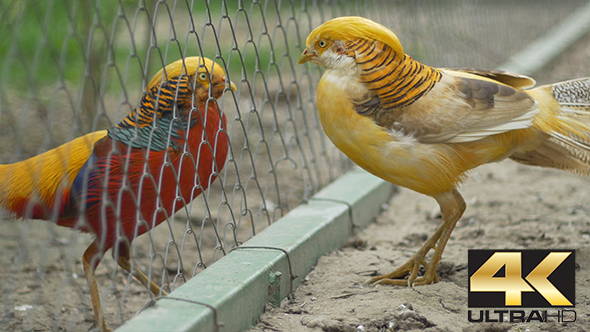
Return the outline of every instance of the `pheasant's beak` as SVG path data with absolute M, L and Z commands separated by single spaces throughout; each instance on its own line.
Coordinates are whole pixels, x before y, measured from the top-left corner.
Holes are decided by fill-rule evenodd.
M 298 60 L 298 64 L 300 65 L 305 63 L 309 61 L 313 58 L 313 57 L 318 56 L 312 52 L 309 52 L 307 48 L 306 48 L 301 55 Z
M 229 83 L 231 90 L 236 91 L 237 91 L 237 87 L 233 82 L 229 81 Z
M 228 79 L 224 77 L 223 80 L 222 80 L 218 82 L 213 85 L 214 90 L 220 93 L 224 91 L 226 88 L 226 82 L 228 82 L 230 89 L 234 91 L 237 91 L 237 87 L 233 82 L 229 81 L 226 80 Z

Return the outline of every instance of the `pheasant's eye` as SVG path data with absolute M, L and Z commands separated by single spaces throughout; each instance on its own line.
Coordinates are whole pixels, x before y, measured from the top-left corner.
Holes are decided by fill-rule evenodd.
M 198 75 L 198 79 L 201 81 L 206 81 L 208 77 L 206 73 L 201 73 Z
M 322 48 L 326 47 L 327 46 L 327 42 L 325 40 L 321 40 L 318 42 L 318 46 Z

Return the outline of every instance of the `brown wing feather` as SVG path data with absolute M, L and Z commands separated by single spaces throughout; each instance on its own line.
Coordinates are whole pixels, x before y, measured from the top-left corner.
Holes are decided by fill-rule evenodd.
M 533 116 L 538 112 L 536 103 L 533 98 L 524 92 L 491 80 L 480 79 L 476 76 L 465 74 L 458 76 L 451 72 L 444 72 L 445 77 L 429 93 L 426 98 L 421 99 L 406 109 L 396 122 L 391 124 L 389 128 L 401 131 L 406 134 L 411 134 L 420 141 L 426 143 L 455 143 L 472 141 L 511 130 L 526 128 L 531 125 Z

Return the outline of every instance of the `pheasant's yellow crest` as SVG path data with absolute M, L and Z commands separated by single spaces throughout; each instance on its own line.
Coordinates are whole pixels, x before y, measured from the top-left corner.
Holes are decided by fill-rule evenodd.
M 203 83 L 206 88 L 208 88 L 209 77 L 213 74 L 214 77 L 221 77 L 225 78 L 226 75 L 224 70 L 221 65 L 217 64 L 208 58 L 198 57 L 186 57 L 186 58 L 178 60 L 159 70 L 154 76 L 147 86 L 146 91 L 164 81 L 165 83 L 169 78 L 178 77 L 183 74 L 193 77 L 198 71 L 200 77 L 195 77 L 199 82 Z M 229 82 L 231 89 L 235 91 L 236 89 L 235 85 L 231 82 Z
M 311 45 L 317 42 L 319 38 L 323 38 L 333 40 L 350 41 L 359 38 L 378 41 L 386 44 L 394 50 L 398 54 L 405 54 L 397 36 L 393 32 L 382 25 L 362 17 L 354 16 L 346 16 L 333 19 L 323 24 L 312 32 L 308 37 L 306 41 L 306 45 Z

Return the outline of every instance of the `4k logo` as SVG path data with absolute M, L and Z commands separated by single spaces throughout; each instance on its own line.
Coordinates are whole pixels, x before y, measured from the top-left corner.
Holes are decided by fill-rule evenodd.
M 469 307 L 483 308 L 488 307 L 573 307 L 575 294 L 575 252 L 570 250 L 469 250 L 468 257 L 469 286 L 468 303 Z

